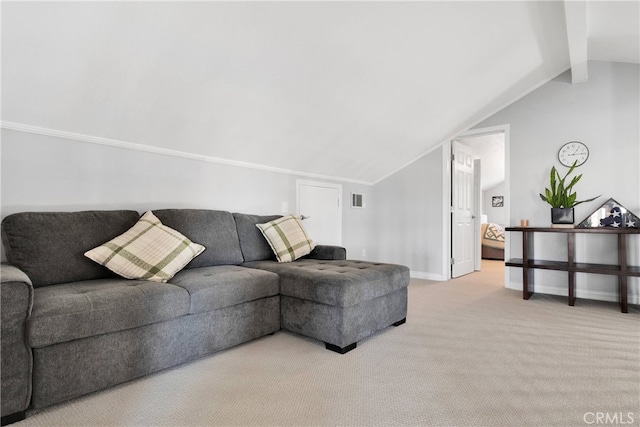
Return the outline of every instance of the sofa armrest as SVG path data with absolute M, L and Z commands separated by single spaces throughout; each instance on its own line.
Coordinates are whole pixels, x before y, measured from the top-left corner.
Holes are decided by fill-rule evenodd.
M 346 260 L 346 249 L 340 246 L 324 245 L 317 245 L 310 254 L 304 257 L 305 258 L 321 260 Z
M 24 412 L 29 405 L 31 396 L 32 376 L 32 352 L 26 341 L 26 323 L 31 314 L 34 294 L 31 281 L 25 273 L 10 264 L 2 263 L 0 267 L 0 295 L 1 325 L 0 329 L 1 387 L 1 413 L 3 421 L 20 419 L 20 412 L 24 417 Z

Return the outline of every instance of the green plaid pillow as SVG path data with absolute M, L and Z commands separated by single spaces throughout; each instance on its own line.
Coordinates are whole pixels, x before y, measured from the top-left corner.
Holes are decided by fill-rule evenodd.
M 98 247 L 86 252 L 85 256 L 106 267 L 120 276 L 130 279 L 144 279 L 159 282 L 166 282 L 182 269 L 194 258 L 205 250 L 204 246 L 192 242 L 179 232 L 164 225 L 152 212 L 148 210 L 131 229 Z
M 287 215 L 267 223 L 257 225 L 271 247 L 279 262 L 290 262 L 310 253 L 315 248 L 316 244 L 309 237 L 303 227 L 300 219 L 292 215 Z

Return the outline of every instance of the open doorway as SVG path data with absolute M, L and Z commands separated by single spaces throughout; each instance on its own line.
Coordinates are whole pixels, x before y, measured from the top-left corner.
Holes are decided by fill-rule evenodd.
M 483 265 L 495 269 L 498 264 L 504 271 L 504 261 L 507 251 L 504 229 L 509 223 L 509 172 L 508 168 L 509 130 L 508 125 L 491 128 L 477 129 L 458 136 L 452 140 L 450 145 L 453 153 L 454 147 L 464 146 L 474 159 L 473 168 L 472 199 L 468 202 L 474 204 L 470 213 L 473 239 L 459 239 L 460 219 L 457 213 L 462 212 L 458 206 L 459 200 L 460 184 L 456 182 L 457 167 L 453 155 L 445 179 L 449 179 L 451 215 L 447 218 L 449 234 L 448 238 L 451 267 L 448 271 L 450 278 L 471 272 L 468 267 L 461 269 L 455 264 L 460 260 L 469 263 L 468 257 L 462 259 L 461 254 L 470 253 L 473 258 L 473 271 L 480 271 Z

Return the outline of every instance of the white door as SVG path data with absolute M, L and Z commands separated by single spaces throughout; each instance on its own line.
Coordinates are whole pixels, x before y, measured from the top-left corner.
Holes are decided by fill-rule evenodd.
M 305 181 L 297 181 L 297 213 L 305 218 L 302 223 L 310 238 L 315 242 L 319 244 L 334 245 L 342 245 L 342 186 L 338 184 L 332 184 L 319 182 Z
M 474 232 L 474 168 L 473 149 L 453 140 L 452 149 L 454 156 L 452 163 L 452 266 L 451 277 L 457 277 L 473 272 L 475 263 L 474 250 L 475 243 Z
M 475 271 L 480 271 L 482 263 L 481 234 L 481 223 L 482 201 L 482 187 L 481 164 L 481 159 L 474 157 L 474 216 L 475 214 L 474 223 L 474 241 L 475 239 L 474 247 L 475 257 L 474 267 Z

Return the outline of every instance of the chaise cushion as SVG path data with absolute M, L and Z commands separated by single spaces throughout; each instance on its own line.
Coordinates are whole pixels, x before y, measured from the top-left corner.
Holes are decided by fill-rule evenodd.
M 85 252 L 123 233 L 135 224 L 139 218 L 138 212 L 126 210 L 108 211 L 58 212 L 26 212 L 9 215 L 2 222 L 2 238 L 8 262 L 26 272 L 35 287 L 85 280 L 113 277 L 113 273 L 83 256 Z
M 31 347 L 41 347 L 72 340 L 136 327 L 175 318 L 187 314 L 189 310 L 189 293 L 182 288 L 170 284 L 138 280 L 129 280 L 114 278 L 78 282 L 48 286 L 35 289 L 33 310 L 27 325 L 27 336 Z
M 186 269 L 176 274 L 170 283 L 185 289 L 189 292 L 191 301 L 190 308 L 190 314 L 210 311 L 243 303 L 267 297 L 278 295 L 279 291 L 279 278 L 277 274 L 271 272 L 234 266 L 215 266 L 195 269 Z
M 267 216 L 243 214 L 241 213 L 234 213 L 233 215 L 235 220 L 244 262 L 248 262 L 262 260 L 275 260 L 276 258 L 270 246 L 258 228 L 257 224 L 265 223 L 281 217 L 281 215 L 273 215 Z
M 205 249 L 202 245 L 192 242 L 179 232 L 162 224 L 160 220 L 150 211 L 147 211 L 133 227 L 121 235 L 85 253 L 87 257 L 104 266 L 123 277 L 131 279 L 142 279 L 160 282 L 166 282 Z
M 373 263 L 364 261 L 346 260 L 331 261 L 326 260 L 301 259 L 291 263 L 280 263 L 273 261 L 257 261 L 243 264 L 243 266 L 271 271 L 280 276 L 280 295 L 307 300 L 334 306 L 347 307 L 391 293 L 408 286 L 409 280 L 409 269 L 404 266 L 392 264 Z
M 300 219 L 292 215 L 287 215 L 263 224 L 257 224 L 258 228 L 262 233 L 272 249 L 276 257 L 279 262 L 290 262 L 308 254 L 315 248 L 316 244 L 310 238 L 303 227 Z
M 231 213 L 224 211 L 193 209 L 164 209 L 160 210 L 154 210 L 154 214 L 167 226 L 179 231 L 192 241 L 201 244 L 207 248 L 203 253 L 187 264 L 186 269 L 210 266 L 241 264 L 243 260 L 235 221 Z

